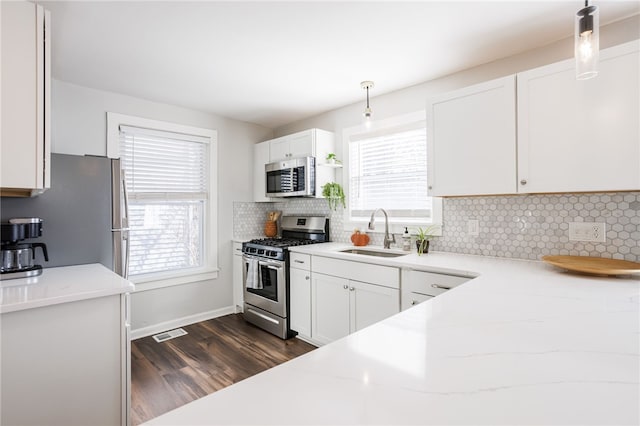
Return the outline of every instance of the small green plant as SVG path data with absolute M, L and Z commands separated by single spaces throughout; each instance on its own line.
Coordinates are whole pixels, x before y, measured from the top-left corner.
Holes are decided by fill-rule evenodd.
M 426 251 L 428 253 L 429 241 L 434 235 L 435 230 L 437 229 L 437 225 L 431 225 L 424 228 L 420 227 L 417 228 L 416 238 L 416 242 L 418 253 L 418 255 L 422 255 Z
M 341 185 L 335 182 L 330 182 L 322 186 L 322 195 L 327 199 L 330 209 L 335 210 L 337 209 L 338 203 L 341 203 L 343 208 L 346 208 L 345 195 L 343 189 Z
M 341 163 L 339 159 L 338 161 L 336 154 L 334 153 L 328 153 L 326 157 L 326 161 L 330 163 Z

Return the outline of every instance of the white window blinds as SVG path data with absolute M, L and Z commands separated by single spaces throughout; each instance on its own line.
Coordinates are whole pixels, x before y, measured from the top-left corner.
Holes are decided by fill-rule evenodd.
M 408 222 L 419 222 L 430 221 L 432 205 L 431 199 L 427 194 L 427 161 L 426 128 L 423 122 L 392 129 L 352 136 L 349 143 L 349 203 L 351 219 L 368 218 L 375 208 L 384 208 L 394 220 Z
M 209 163 L 208 158 L 209 138 L 121 125 L 119 134 L 121 159 L 126 178 L 129 197 L 130 255 L 130 276 L 203 267 L 205 258 L 204 240 L 205 221 L 209 191 Z

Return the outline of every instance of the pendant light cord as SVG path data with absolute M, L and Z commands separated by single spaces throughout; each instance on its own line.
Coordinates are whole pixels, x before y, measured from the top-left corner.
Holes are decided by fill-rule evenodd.
M 367 108 L 369 108 L 369 87 L 367 87 L 366 90 L 367 104 Z

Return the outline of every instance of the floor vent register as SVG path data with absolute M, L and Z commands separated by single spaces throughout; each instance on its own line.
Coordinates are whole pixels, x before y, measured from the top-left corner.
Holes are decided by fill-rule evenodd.
M 178 337 L 188 334 L 184 329 L 180 328 L 176 329 L 157 334 L 152 336 L 154 340 L 159 343 Z

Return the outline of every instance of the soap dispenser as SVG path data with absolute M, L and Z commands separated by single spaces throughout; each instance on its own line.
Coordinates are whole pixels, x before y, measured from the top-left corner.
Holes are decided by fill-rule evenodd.
M 411 237 L 408 231 L 407 227 L 406 226 L 403 234 L 402 237 L 402 247 L 404 251 L 410 251 L 411 249 Z

